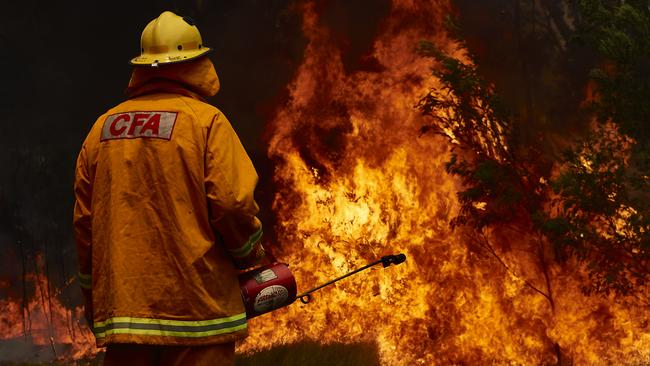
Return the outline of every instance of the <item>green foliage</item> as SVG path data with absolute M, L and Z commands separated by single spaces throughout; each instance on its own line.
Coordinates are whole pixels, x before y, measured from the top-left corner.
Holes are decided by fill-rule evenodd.
M 588 108 L 598 117 L 599 124 L 590 135 L 575 143 L 554 165 L 560 168 L 559 174 L 548 185 L 544 185 L 539 167 L 547 163 L 535 154 L 532 147 L 519 145 L 513 137 L 522 121 L 510 121 L 494 91 L 481 77 L 474 65 L 464 63 L 445 54 L 427 41 L 417 46 L 420 53 L 438 61 L 433 73 L 444 85 L 422 97 L 417 107 L 434 121 L 422 127 L 421 133 L 433 132 L 444 135 L 463 149 L 453 155 L 446 167 L 448 172 L 461 178 L 466 188 L 457 194 L 462 208 L 452 225 L 468 225 L 478 229 L 517 222 L 529 222 L 547 238 L 553 247 L 556 261 L 574 257 L 587 266 L 591 281 L 583 287 L 586 293 L 606 294 L 612 292 L 625 295 L 632 294 L 644 289 L 650 275 L 650 125 L 650 18 L 650 5 L 646 1 L 579 0 L 578 31 L 575 38 L 600 53 L 599 66 L 591 71 L 595 95 Z
M 626 165 L 624 159 L 625 141 L 615 136 L 606 137 L 606 131 L 598 130 L 584 141 L 578 150 L 569 150 L 565 152 L 564 160 L 566 165 L 563 171 L 552 183 L 554 190 L 564 195 L 562 205 L 565 212 L 574 214 L 583 213 L 593 217 L 601 215 L 608 216 L 614 215 L 621 204 L 625 204 L 628 200 L 625 195 L 624 184 Z
M 540 215 L 537 221 L 541 230 L 552 240 L 560 252 L 575 256 L 586 264 L 592 281 L 590 285 L 585 287 L 586 292 L 630 294 L 646 285 L 650 272 L 650 198 L 650 130 L 647 125 L 650 121 L 650 12 L 647 1 L 629 1 L 583 0 L 578 2 L 580 13 L 579 30 L 576 37 L 601 55 L 600 66 L 592 70 L 590 74 L 594 83 L 596 96 L 589 106 L 601 123 L 589 136 L 578 142 L 563 155 L 561 174 L 551 183 L 557 197 L 552 214 Z
M 610 129 L 611 125 L 598 129 L 577 148 L 566 152 L 563 171 L 551 184 L 558 198 L 554 200 L 554 214 L 538 218 L 539 227 L 551 240 L 559 251 L 575 256 L 587 264 L 592 283 L 584 288 L 586 292 L 607 293 L 613 291 L 623 294 L 628 294 L 644 285 L 648 278 L 648 222 L 644 222 L 646 215 L 634 208 L 636 202 L 632 201 L 627 192 L 626 159 L 629 141 Z
M 510 164 L 505 164 L 486 158 L 470 162 L 459 158 L 457 154 L 453 154 L 451 159 L 446 164 L 446 171 L 453 175 L 459 176 L 467 188 L 457 194 L 461 205 L 460 214 L 451 221 L 452 226 L 470 225 L 478 229 L 492 225 L 509 222 L 521 218 L 521 214 L 525 214 L 532 209 L 526 199 L 528 198 L 525 189 L 515 171 Z
M 478 133 L 499 135 L 498 127 L 506 128 L 507 122 L 507 112 L 502 103 L 492 89 L 479 74 L 475 66 L 465 64 L 459 60 L 448 55 L 438 49 L 433 43 L 426 41 L 420 41 L 417 50 L 421 55 L 433 58 L 440 63 L 440 69 L 433 69 L 433 75 L 439 78 L 443 85 L 443 95 L 433 89 L 418 102 L 418 107 L 423 114 L 436 118 L 439 122 L 443 122 L 454 130 L 462 137 L 473 141 L 476 135 L 465 133 L 462 128 L 473 127 Z M 453 111 L 453 117 L 446 119 L 432 112 L 442 110 L 440 109 Z M 422 132 L 426 132 L 430 129 L 440 128 L 440 124 L 424 126 Z M 448 98 L 451 93 L 457 98 L 453 100 Z
M 650 169 L 648 154 L 650 139 L 650 129 L 648 125 L 650 113 L 650 105 L 647 101 L 650 94 L 650 8 L 647 1 L 627 1 L 583 0 L 578 2 L 582 16 L 577 38 L 600 53 L 603 59 L 601 65 L 591 71 L 591 76 L 596 83 L 598 96 L 591 106 L 601 121 L 611 120 L 618 125 L 622 133 L 633 138 L 638 143 L 633 152 L 633 162 L 646 170 Z
M 478 229 L 488 226 L 529 219 L 529 213 L 537 211 L 542 203 L 542 198 L 539 194 L 539 178 L 534 178 L 534 174 L 513 157 L 508 148 L 510 137 L 506 111 L 496 94 L 480 75 L 474 65 L 464 63 L 443 53 L 432 44 L 424 41 L 419 44 L 418 51 L 423 55 L 434 58 L 439 64 L 439 68 L 433 70 L 433 74 L 442 82 L 442 88 L 433 89 L 419 101 L 418 108 L 423 114 L 432 118 L 434 122 L 421 127 L 421 133 L 433 132 L 447 136 L 462 148 L 463 152 L 453 154 L 446 166 L 446 172 L 460 177 L 466 189 L 458 193 L 461 209 L 459 215 L 452 220 L 452 226 L 468 225 Z

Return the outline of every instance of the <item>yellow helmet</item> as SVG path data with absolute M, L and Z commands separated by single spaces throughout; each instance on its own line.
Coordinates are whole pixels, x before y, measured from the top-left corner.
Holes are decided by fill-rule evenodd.
M 161 64 L 177 63 L 187 61 L 202 56 L 212 50 L 203 45 L 201 36 L 198 29 L 190 18 L 181 17 L 169 11 L 165 11 L 157 18 L 151 21 L 145 28 L 142 33 L 141 40 L 141 55 L 130 60 L 131 65 L 147 65 L 155 67 Z

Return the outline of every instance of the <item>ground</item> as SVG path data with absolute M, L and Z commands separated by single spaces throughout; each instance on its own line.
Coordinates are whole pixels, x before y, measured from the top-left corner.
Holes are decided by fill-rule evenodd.
M 379 364 L 376 347 L 371 344 L 359 344 L 347 345 L 341 344 L 323 345 L 313 342 L 302 342 L 293 345 L 281 346 L 249 355 L 239 355 L 236 360 L 236 366 L 308 366 L 374 366 Z M 94 359 L 72 362 L 0 362 L 0 366 L 97 366 L 101 365 L 102 357 Z

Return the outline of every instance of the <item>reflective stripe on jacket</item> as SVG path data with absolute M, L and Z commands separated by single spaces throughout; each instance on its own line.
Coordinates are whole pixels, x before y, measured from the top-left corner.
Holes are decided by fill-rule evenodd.
M 261 223 L 256 217 L 258 208 L 252 196 L 258 178 L 250 160 L 228 120 L 218 109 L 204 102 L 201 96 L 214 95 L 220 86 L 211 61 L 205 57 L 194 61 L 156 68 L 135 68 L 128 91 L 130 98 L 98 118 L 83 144 L 76 165 L 74 225 L 80 265 L 79 283 L 91 293 L 95 334 L 99 347 L 111 343 L 129 343 L 179 345 L 217 344 L 243 338 L 247 333 L 245 312 L 237 279 L 236 261 L 250 261 L 250 256 L 260 256 Z

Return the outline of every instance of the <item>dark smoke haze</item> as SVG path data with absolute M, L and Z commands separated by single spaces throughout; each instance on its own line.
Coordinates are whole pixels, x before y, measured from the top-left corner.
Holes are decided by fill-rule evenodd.
M 483 77 L 494 84 L 499 95 L 516 123 L 516 142 L 533 147 L 541 152 L 550 160 L 555 160 L 568 143 L 585 131 L 587 116 L 583 107 L 590 68 L 594 65 L 595 55 L 574 39 L 576 9 L 573 1 L 543 0 L 538 1 L 500 0 L 481 1 L 453 0 L 457 10 L 456 19 L 459 35 L 466 43 L 476 62 Z

